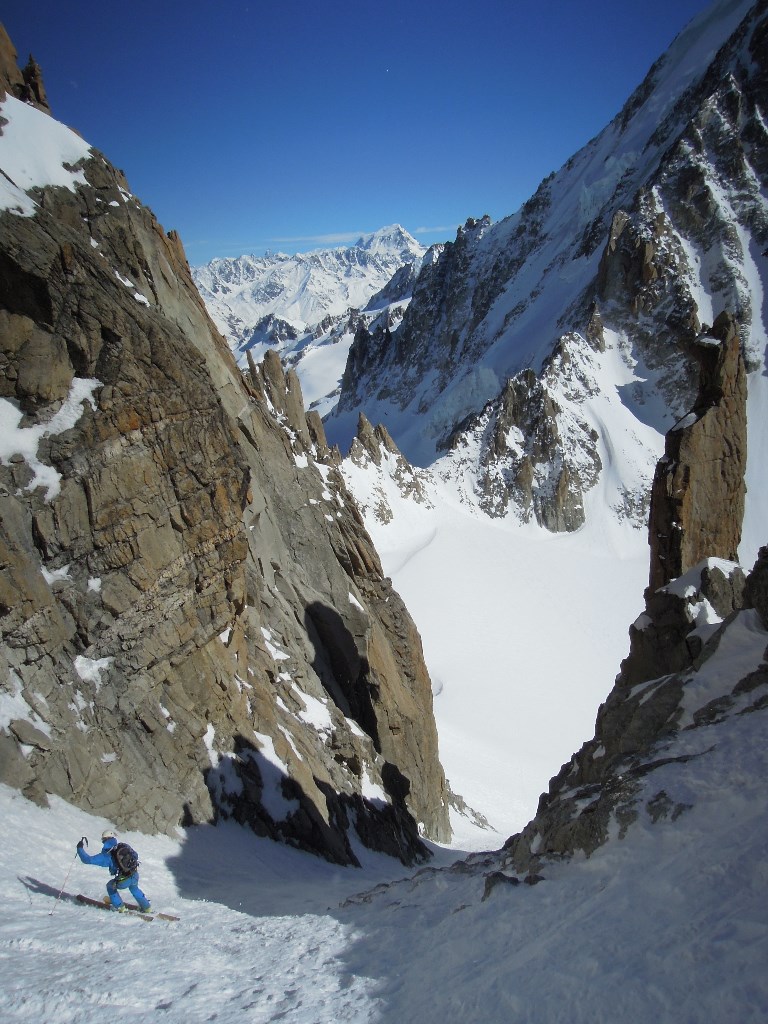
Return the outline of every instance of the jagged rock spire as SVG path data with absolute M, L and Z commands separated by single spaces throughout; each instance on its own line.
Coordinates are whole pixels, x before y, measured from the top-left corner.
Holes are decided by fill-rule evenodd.
M 744 481 L 747 453 L 746 376 L 737 324 L 727 312 L 717 318 L 711 334 L 703 335 L 695 349 L 700 365 L 700 387 L 693 409 L 667 433 L 664 455 L 657 466 L 652 489 L 649 535 L 651 549 L 650 588 L 655 590 L 681 575 L 705 557 L 720 557 L 736 561 L 741 534 L 746 489 Z
M 41 69 L 31 54 L 23 70 L 19 70 L 17 63 L 17 52 L 3 25 L 0 23 L 0 101 L 8 94 L 29 103 L 46 113 L 51 114 L 42 77 Z

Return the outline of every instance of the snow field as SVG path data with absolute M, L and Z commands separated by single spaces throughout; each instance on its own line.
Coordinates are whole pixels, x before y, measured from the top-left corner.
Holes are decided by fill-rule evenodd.
M 85 184 L 84 172 L 67 170 L 64 164 L 75 165 L 90 156 L 91 147 L 74 132 L 48 115 L 11 96 L 6 96 L 2 104 L 2 116 L 7 120 L 0 138 L 0 210 L 8 210 L 21 216 L 33 216 L 38 205 L 27 193 L 29 189 L 60 185 L 73 191 L 76 183 Z
M 379 545 L 379 537 L 391 528 L 370 524 L 385 567 L 419 627 L 433 684 L 441 759 L 452 788 L 488 818 L 502 839 L 521 829 L 534 814 L 539 797 L 561 765 L 593 734 L 596 710 L 610 691 L 621 660 L 628 652 L 627 628 L 641 610 L 641 595 L 647 572 L 647 554 L 642 534 L 633 556 L 620 558 L 588 530 L 556 537 L 540 530 L 475 518 L 447 505 L 433 511 L 434 534 L 404 562 L 389 537 Z M 477 849 L 494 845 L 494 836 L 463 836 L 460 844 Z

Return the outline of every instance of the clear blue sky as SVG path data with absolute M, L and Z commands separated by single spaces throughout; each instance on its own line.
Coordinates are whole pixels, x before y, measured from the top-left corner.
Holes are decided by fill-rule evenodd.
M 132 190 L 152 208 L 166 229 L 178 229 L 193 265 L 221 256 L 276 249 L 293 252 L 351 239 L 397 221 L 426 244 L 454 237 L 456 224 L 488 212 L 494 220 L 516 211 L 544 178 L 604 127 L 684 25 L 708 5 L 708 0 L 464 0 L 314 0 L 246 0 L 151 0 L 83 2 L 9 0 L 0 16 L 24 63 L 30 50 L 41 65 L 54 116 L 75 128 L 125 172 Z

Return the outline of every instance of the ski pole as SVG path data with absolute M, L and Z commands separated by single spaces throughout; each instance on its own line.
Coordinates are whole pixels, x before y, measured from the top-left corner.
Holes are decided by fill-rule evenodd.
M 60 891 L 52 909 L 49 913 L 49 916 L 52 916 L 63 893 L 73 866 L 78 857 L 77 852 L 74 859 L 70 865 Z M 88 842 L 87 837 L 82 837 L 81 841 L 87 848 Z

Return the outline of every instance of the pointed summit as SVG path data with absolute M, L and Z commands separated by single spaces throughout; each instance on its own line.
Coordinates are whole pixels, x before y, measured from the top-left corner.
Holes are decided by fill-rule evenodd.
M 399 224 L 393 224 L 370 234 L 361 236 L 355 244 L 355 248 L 361 249 L 373 254 L 399 256 L 406 261 L 423 256 L 425 248 Z

